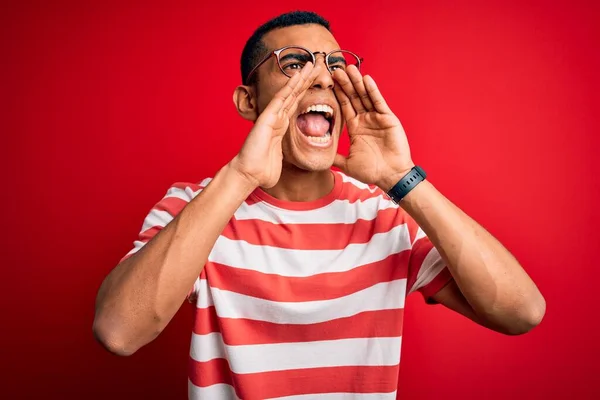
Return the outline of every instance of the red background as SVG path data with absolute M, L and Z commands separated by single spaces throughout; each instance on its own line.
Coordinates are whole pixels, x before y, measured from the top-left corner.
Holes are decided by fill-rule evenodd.
M 598 357 L 596 289 L 600 274 L 597 259 L 600 189 L 596 156 L 599 144 L 599 7 L 590 2 L 353 2 L 182 2 L 176 3 L 56 1 L 3 3 L 0 13 L 1 69 L 1 170 L 3 174 L 2 275 L 1 279 L 1 398 L 184 398 L 192 311 L 186 305 L 158 339 L 128 359 L 110 355 L 94 342 L 91 330 L 96 292 L 104 276 L 131 247 L 146 213 L 174 181 L 198 181 L 212 174 L 236 153 L 251 125 L 237 116 L 230 97 L 239 80 L 239 57 L 245 41 L 258 25 L 281 12 L 297 8 L 316 10 L 329 18 L 340 45 L 365 57 L 364 71 L 372 75 L 406 128 L 415 161 L 426 169 L 435 186 L 505 243 L 535 280 L 547 299 L 547 318 L 530 335 L 509 338 L 479 327 L 441 307 L 426 306 L 418 295 L 408 298 L 399 393 L 408 399 L 598 398 Z

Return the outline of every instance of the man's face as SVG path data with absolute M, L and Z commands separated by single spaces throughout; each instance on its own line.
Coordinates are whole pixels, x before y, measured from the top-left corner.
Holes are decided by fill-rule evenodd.
M 323 54 L 318 54 L 317 59 L 317 65 L 321 64 L 323 70 L 304 95 L 299 99 L 298 106 L 294 114 L 290 116 L 290 122 L 288 130 L 282 141 L 283 161 L 285 167 L 293 166 L 308 171 L 320 171 L 329 169 L 332 165 L 337 151 L 340 133 L 343 127 L 343 123 L 339 104 L 333 92 L 334 80 L 325 65 Z M 328 30 L 317 24 L 286 27 L 272 31 L 263 37 L 263 42 L 270 51 L 294 44 L 315 52 L 329 52 L 340 48 L 333 36 Z M 258 76 L 257 90 L 258 96 L 258 110 L 262 112 L 277 92 L 288 82 L 289 78 L 282 73 L 277 63 L 277 59 L 273 56 L 257 70 Z M 307 113 L 309 106 L 326 105 L 333 109 L 333 117 L 329 119 L 319 113 Z

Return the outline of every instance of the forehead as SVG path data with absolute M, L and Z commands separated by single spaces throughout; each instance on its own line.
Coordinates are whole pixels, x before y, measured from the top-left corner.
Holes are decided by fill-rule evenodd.
M 266 34 L 263 38 L 263 42 L 269 50 L 273 50 L 291 45 L 296 45 L 304 47 L 312 51 L 321 51 L 326 52 L 341 48 L 331 33 L 323 26 L 316 24 L 307 24 L 305 25 L 298 25 L 276 29 Z

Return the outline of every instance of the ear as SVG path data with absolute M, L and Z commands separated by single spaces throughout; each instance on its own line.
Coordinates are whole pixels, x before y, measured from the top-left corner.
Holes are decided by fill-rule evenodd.
M 235 88 L 233 95 L 233 101 L 239 114 L 245 119 L 254 122 L 258 117 L 257 99 L 254 88 L 250 86 L 241 85 Z

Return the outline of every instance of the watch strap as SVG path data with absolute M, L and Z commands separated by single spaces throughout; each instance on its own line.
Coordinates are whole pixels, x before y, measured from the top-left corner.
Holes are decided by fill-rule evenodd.
M 387 194 L 391 198 L 393 202 L 397 204 L 413 189 L 421 182 L 426 179 L 426 173 L 422 168 L 418 166 L 414 166 L 400 181 L 389 190 Z

